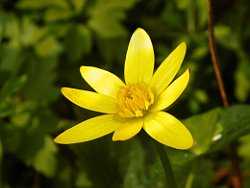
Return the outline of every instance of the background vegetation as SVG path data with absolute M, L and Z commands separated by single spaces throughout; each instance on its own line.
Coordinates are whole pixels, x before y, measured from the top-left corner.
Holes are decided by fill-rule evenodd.
M 142 133 L 127 142 L 112 142 L 110 135 L 92 142 L 70 145 L 56 145 L 52 139 L 61 132 L 77 123 L 95 115 L 94 113 L 77 107 L 65 99 L 59 91 L 62 86 L 90 89 L 80 76 L 79 67 L 83 65 L 92 65 L 114 72 L 122 78 L 125 56 L 130 37 L 136 28 L 141 27 L 145 29 L 152 39 L 156 56 L 156 66 L 182 41 L 186 41 L 188 49 L 181 72 L 187 67 L 191 67 L 191 79 L 188 88 L 175 105 L 168 110 L 177 117 L 183 119 L 195 138 L 195 145 L 189 151 L 179 151 L 167 148 L 180 188 L 196 188 L 227 187 L 231 186 L 231 163 L 228 145 L 234 143 L 239 159 L 243 183 L 245 187 L 250 187 L 250 108 L 250 60 L 250 1 L 246 0 L 235 1 L 229 0 L 213 1 L 214 12 L 215 36 L 219 61 L 230 105 L 228 109 L 221 108 L 222 104 L 212 66 L 209 51 L 207 21 L 207 1 L 202 0 L 49 0 L 0 0 L 0 188 L 39 188 L 46 187 L 56 188 L 60 187 L 67 188 L 75 187 L 82 188 L 138 188 L 165 187 L 164 173 L 151 140 Z

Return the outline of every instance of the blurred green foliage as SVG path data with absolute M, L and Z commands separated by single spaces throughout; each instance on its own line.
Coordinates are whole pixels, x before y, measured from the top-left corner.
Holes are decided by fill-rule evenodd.
M 125 188 L 166 187 L 163 170 L 150 139 L 142 133 L 127 142 L 112 142 L 110 135 L 92 142 L 66 146 L 54 144 L 53 139 L 56 135 L 79 122 L 95 115 L 68 102 L 60 93 L 60 87 L 66 86 L 90 89 L 80 76 L 79 67 L 83 65 L 91 65 L 108 70 L 123 77 L 123 65 L 130 36 L 137 27 L 145 28 L 152 40 L 156 56 L 156 66 L 182 41 L 187 42 L 188 50 L 181 72 L 187 67 L 191 67 L 191 80 L 187 90 L 175 106 L 168 110 L 184 121 L 194 136 L 195 142 L 191 150 L 181 151 L 167 148 L 180 187 L 191 188 L 226 187 L 231 183 L 224 179 L 214 181 L 217 171 L 223 168 L 230 168 L 228 145 L 236 141 L 240 158 L 244 187 L 250 187 L 249 175 L 250 163 L 250 104 L 250 62 L 249 47 L 250 35 L 250 2 L 246 0 L 238 1 L 214 1 L 215 38 L 223 77 L 230 104 L 236 105 L 226 109 L 220 108 L 221 102 L 209 55 L 207 23 L 207 2 L 196 0 L 154 0 L 148 1 L 136 0 L 3 0 L 0 3 L 0 187 L 7 188 L 70 187 L 89 188 L 121 187 Z

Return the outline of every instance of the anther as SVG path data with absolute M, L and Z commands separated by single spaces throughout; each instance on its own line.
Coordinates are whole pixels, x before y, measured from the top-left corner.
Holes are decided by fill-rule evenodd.
M 117 95 L 118 107 L 118 112 L 120 116 L 125 117 L 139 117 L 143 116 L 150 106 L 154 101 L 154 96 L 150 88 L 148 88 L 146 84 L 142 83 L 139 83 L 135 84 L 130 84 L 124 87 L 119 90 Z

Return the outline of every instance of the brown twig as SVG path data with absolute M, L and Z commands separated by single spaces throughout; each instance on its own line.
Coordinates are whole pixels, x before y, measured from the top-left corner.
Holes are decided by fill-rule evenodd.
M 209 43 L 210 51 L 213 67 L 217 81 L 219 89 L 223 104 L 224 107 L 228 107 L 229 103 L 228 102 L 227 95 L 225 91 L 223 82 L 217 56 L 215 45 L 213 26 L 212 0 L 208 0 L 208 25 Z M 238 156 L 237 151 L 234 146 L 234 144 L 231 144 L 230 147 L 230 155 L 232 167 L 232 184 L 234 188 L 242 188 L 241 177 L 240 169 L 239 167 L 238 160 Z
M 217 55 L 215 47 L 214 37 L 213 24 L 213 19 L 212 15 L 213 15 L 212 11 L 212 7 L 211 0 L 208 0 L 208 24 L 209 40 L 209 44 L 211 56 L 213 66 L 215 74 L 218 84 L 220 93 L 224 107 L 227 107 L 228 105 L 228 101 L 226 93 L 224 87 L 218 61 Z

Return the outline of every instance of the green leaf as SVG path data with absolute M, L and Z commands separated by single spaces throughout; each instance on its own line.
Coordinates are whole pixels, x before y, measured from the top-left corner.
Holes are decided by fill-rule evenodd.
M 241 138 L 240 141 L 241 144 L 240 144 L 238 152 L 240 157 L 247 159 L 250 165 L 250 149 L 249 151 L 250 145 L 250 134 L 248 135 L 247 135 Z
M 1 69 L 2 71 L 6 71 L 10 75 L 16 75 L 20 68 L 25 58 L 24 58 L 25 56 L 19 49 L 10 47 L 11 46 L 4 45 L 6 46 L 0 46 L 0 55 Z M 1 81 L 2 81 L 7 78 L 5 77 L 3 77 Z
M 69 30 L 66 36 L 67 37 L 65 43 L 65 52 L 67 55 L 69 59 L 69 61 L 74 62 L 79 60 L 82 56 L 83 55 L 90 53 L 92 44 L 91 36 L 90 32 L 86 26 L 82 24 L 77 24 L 79 25 L 73 25 Z
M 194 146 L 189 150 L 198 155 L 206 153 L 214 152 L 222 149 L 234 141 L 245 135 L 250 133 L 250 105 L 236 105 L 226 108 L 220 108 L 214 109 L 202 114 L 191 117 L 185 120 L 185 123 L 190 131 L 194 138 Z
M 72 3 L 74 8 L 77 13 L 81 13 L 81 12 L 83 9 L 85 5 L 86 1 L 87 0 L 71 0 L 71 4 Z
M 184 122 L 187 126 L 191 133 L 194 139 L 194 143 L 192 148 L 191 149 L 196 155 L 200 155 L 206 153 L 209 149 L 214 137 L 215 136 L 220 133 L 222 128 L 220 127 L 218 123 L 220 114 L 222 113 L 222 109 L 218 108 L 214 109 L 202 114 L 193 116 L 185 120 Z
M 220 43 L 226 48 L 227 48 L 235 50 L 241 49 L 240 48 L 239 40 L 237 36 L 230 27 L 223 25 L 216 25 L 214 29 L 216 40 Z
M 238 66 L 236 71 L 235 72 L 235 80 L 236 84 L 235 89 L 235 94 L 237 98 L 240 102 L 246 102 L 250 92 L 250 69 L 249 60 L 244 57 Z
M 57 149 L 55 144 L 50 136 L 48 136 L 48 133 L 56 129 L 58 123 L 60 122 L 56 118 L 35 103 L 29 102 L 18 104 L 16 112 L 10 118 L 10 122 L 8 123 L 1 124 L 0 128 L 1 138 L 3 142 L 4 148 L 10 153 L 14 154 L 26 164 L 26 165 L 31 166 L 36 169 L 36 171 L 41 173 L 51 178 L 54 174 L 57 166 L 57 162 L 56 157 Z
M 38 55 L 42 57 L 53 57 L 57 56 L 62 49 L 62 48 L 59 42 L 52 36 L 48 36 L 38 41 L 35 46 L 35 50 Z
M 241 173 L 242 171 L 244 175 L 249 169 L 250 165 L 250 149 L 249 151 L 250 145 L 250 134 L 245 136 L 240 139 L 240 143 L 238 149 L 237 149 L 239 156 L 241 160 Z M 250 183 L 249 178 L 244 178 L 243 180 L 244 186 L 242 187 L 249 187 L 250 185 Z
M 15 48 L 19 48 L 19 44 L 20 34 L 20 30 L 18 20 L 14 15 L 10 14 L 6 14 L 5 16 L 4 14 L 4 21 L 3 19 L 4 25 L 4 35 L 10 39 L 9 44 L 11 47 Z
M 25 46 L 28 46 L 34 43 L 35 41 L 36 33 L 37 33 L 39 29 L 35 25 L 29 18 L 23 18 L 21 21 L 19 29 L 20 31 L 20 43 Z
M 88 179 L 87 174 L 84 170 L 85 169 L 80 169 L 77 176 L 76 183 L 75 182 L 77 188 L 78 187 L 85 187 L 83 188 L 91 187 L 92 185 L 91 181 Z
M 34 9 L 32 10 L 40 9 L 44 9 L 44 8 L 56 6 L 57 7 L 67 7 L 67 2 L 64 0 L 35 0 L 37 1 L 29 0 L 20 0 L 22 1 L 18 1 L 17 6 L 18 8 L 25 9 Z
M 89 9 L 89 14 L 90 18 L 88 22 L 88 25 L 100 36 L 105 37 L 103 38 L 115 37 L 124 36 L 127 34 L 126 29 L 122 26 L 121 22 L 125 17 L 125 11 L 132 7 L 136 1 L 134 0 L 123 1 L 115 0 L 110 0 L 108 1 L 98 0 L 95 5 Z
M 8 43 L 8 47 L 12 48 L 12 50 L 16 49 L 20 49 L 20 50 L 33 45 L 36 41 L 42 37 L 47 30 L 44 29 L 39 27 L 33 22 L 32 21 L 30 17 L 22 17 L 18 19 L 14 16 L 11 14 L 6 14 L 2 16 L 4 20 L 3 22 L 4 26 L 3 32 L 4 30 L 4 37 L 6 37 L 9 39 Z
M 96 33 L 102 37 L 107 38 L 114 37 L 125 36 L 127 33 L 124 27 L 115 19 L 111 17 L 100 15 L 102 16 L 96 16 L 91 19 L 88 23 L 88 24 Z
M 26 64 L 26 66 L 27 84 L 22 88 L 22 92 L 26 97 L 35 99 L 39 101 L 43 101 L 44 100 L 48 101 L 53 100 L 59 95 L 59 89 L 55 87 L 53 83 L 55 78 L 55 72 L 54 68 L 56 64 L 54 58 L 47 58 L 29 57 L 31 58 L 26 61 L 30 62 Z
M 221 116 L 217 125 L 217 127 L 221 127 L 221 131 L 218 132 L 213 139 L 213 141 L 210 148 L 210 151 L 216 151 L 222 149 L 234 141 L 235 141 L 241 137 L 246 135 L 250 133 L 250 106 L 248 105 L 237 105 L 225 109 Z
M 21 88 L 25 83 L 27 79 L 28 78 L 24 75 L 20 76 L 20 78 L 10 78 L 4 85 L 1 90 L 0 95 L 0 105 L 4 100 L 5 98 L 9 96 L 9 97 L 21 89 Z
M 68 9 L 70 8 L 55 7 L 53 7 L 49 9 L 45 12 L 44 18 L 46 22 L 56 22 L 66 20 L 72 17 L 74 13 L 70 10 Z
M 44 142 L 42 148 L 40 148 L 30 160 L 26 161 L 29 165 L 31 165 L 39 172 L 46 175 L 46 176 L 51 177 L 54 175 L 56 169 L 57 163 L 56 157 L 55 154 L 57 153 L 57 149 L 55 144 L 51 138 L 47 136 L 45 136 L 43 142 Z

